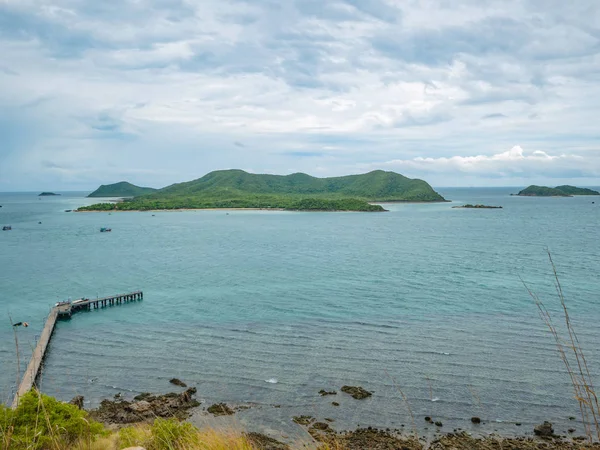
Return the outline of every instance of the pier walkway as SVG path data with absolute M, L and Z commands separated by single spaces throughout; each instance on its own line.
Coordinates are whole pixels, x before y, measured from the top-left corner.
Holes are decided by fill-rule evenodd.
M 143 291 L 134 291 L 136 292 L 94 299 L 81 299 L 70 302 L 59 302 L 52 308 L 44 326 L 44 327 L 22 379 L 18 387 L 12 403 L 12 408 L 15 409 L 18 405 L 19 399 L 35 386 L 46 352 L 54 331 L 57 320 L 61 318 L 70 318 L 72 314 L 81 310 L 88 310 L 101 308 L 143 299 Z

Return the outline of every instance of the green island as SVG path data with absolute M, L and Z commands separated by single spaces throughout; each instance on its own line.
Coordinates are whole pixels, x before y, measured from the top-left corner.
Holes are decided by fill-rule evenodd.
M 38 195 L 39 196 L 59 196 L 62 194 L 58 194 L 51 192 L 43 192 Z
M 552 197 L 567 197 L 579 195 L 600 195 L 600 192 L 591 189 L 578 187 L 567 185 L 558 186 L 554 188 L 543 186 L 532 185 L 522 190 L 516 196 L 529 196 Z
M 500 206 L 492 206 L 480 204 L 464 204 L 466 205 L 454 206 L 452 208 L 460 209 L 462 208 L 473 209 L 501 209 L 504 207 Z
M 201 209 L 271 209 L 297 211 L 360 211 L 371 212 L 386 211 L 383 207 L 373 202 L 443 202 L 447 200 L 433 190 L 427 182 L 417 179 L 411 179 L 397 173 L 378 170 L 365 174 L 326 178 L 317 178 L 301 173 L 284 176 L 280 175 L 253 174 L 240 170 L 223 170 L 211 172 L 203 177 L 189 182 L 174 184 L 147 194 L 141 195 L 116 203 L 101 203 L 80 208 L 76 211 L 137 211 L 160 210 Z
M 102 185 L 96 190 L 87 196 L 88 198 L 101 197 L 134 197 L 152 193 L 157 190 L 153 188 L 143 187 L 136 186 L 128 182 L 124 181 L 108 185 Z

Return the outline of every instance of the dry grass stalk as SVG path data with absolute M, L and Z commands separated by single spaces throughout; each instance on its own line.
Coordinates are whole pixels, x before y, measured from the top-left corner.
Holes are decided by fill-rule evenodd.
M 564 294 L 555 264 L 549 251 L 547 251 L 553 274 L 555 287 L 562 309 L 568 338 L 564 339 L 560 334 L 552 319 L 551 314 L 537 294 L 532 291 L 523 280 L 521 280 L 537 306 L 540 316 L 550 331 L 555 341 L 559 355 L 567 370 L 575 393 L 575 398 L 578 402 L 582 419 L 587 437 L 592 442 L 595 438 L 600 440 L 600 407 L 587 362 L 582 348 L 570 318 Z
M 411 407 L 407 397 L 391 375 L 385 370 L 386 375 L 391 379 L 394 386 L 400 394 L 407 408 L 409 415 L 411 419 L 411 423 L 414 436 L 418 439 L 418 430 L 416 424 L 415 418 Z

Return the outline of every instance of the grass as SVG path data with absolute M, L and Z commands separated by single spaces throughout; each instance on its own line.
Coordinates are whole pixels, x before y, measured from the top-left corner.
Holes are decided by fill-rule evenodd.
M 556 325 L 550 312 L 537 294 L 532 291 L 523 281 L 525 287 L 537 306 L 540 316 L 552 334 L 560 357 L 568 372 L 574 391 L 575 398 L 579 404 L 580 412 L 586 435 L 591 443 L 595 439 L 600 440 L 600 406 L 595 390 L 593 381 L 584 352 L 570 317 L 565 296 L 560 281 L 557 270 L 549 250 L 548 257 L 552 268 L 556 292 L 561 306 L 562 316 L 566 331 L 562 334 Z

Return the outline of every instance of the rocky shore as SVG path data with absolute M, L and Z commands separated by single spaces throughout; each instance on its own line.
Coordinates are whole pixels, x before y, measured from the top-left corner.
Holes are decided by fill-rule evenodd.
M 591 444 L 582 437 L 557 436 L 551 423 L 545 422 L 533 428 L 533 436 L 507 438 L 494 434 L 477 438 L 458 428 L 449 433 L 441 433 L 442 423 L 430 417 L 424 417 L 425 421 L 436 426 L 439 430 L 435 437 L 426 438 L 404 429 L 379 429 L 371 427 L 349 430 L 335 430 L 335 420 L 325 417 L 319 419 L 308 414 L 289 418 L 305 431 L 314 441 L 315 449 L 326 443 L 330 448 L 349 450 L 361 450 L 365 449 L 378 450 L 480 450 L 600 450 L 600 443 Z M 143 393 L 128 401 L 117 394 L 113 400 L 103 400 L 97 409 L 90 411 L 90 417 L 107 425 L 118 427 L 135 423 L 151 422 L 158 417 L 185 420 L 189 418 L 193 409 L 200 406 L 201 402 L 194 398 L 197 391 L 195 387 L 190 387 L 179 393 L 170 393 L 159 395 Z M 284 442 L 260 433 L 245 433 L 246 438 L 259 450 L 282 450 L 294 448 Z M 221 402 L 208 407 L 205 412 L 214 416 L 229 416 L 249 407 L 234 407 Z M 340 391 L 359 402 L 371 396 L 371 392 L 360 386 L 341 386 Z M 337 395 L 336 391 L 323 389 L 314 394 L 322 396 Z M 77 396 L 70 402 L 83 409 L 83 397 Z M 170 383 L 182 387 L 187 387 L 186 383 L 173 378 Z M 471 417 L 470 422 L 476 425 L 481 423 L 480 417 Z

